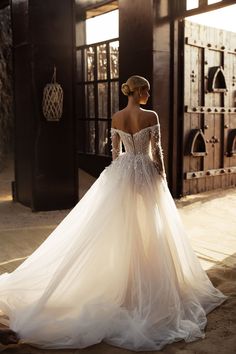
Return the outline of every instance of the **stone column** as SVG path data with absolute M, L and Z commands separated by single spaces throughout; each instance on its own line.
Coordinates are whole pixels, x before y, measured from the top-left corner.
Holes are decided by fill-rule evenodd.
M 10 7 L 8 6 L 0 10 L 0 172 L 4 166 L 4 161 L 7 154 L 13 152 L 13 130 L 14 126 L 13 109 L 13 97 L 12 74 L 12 37 L 11 26 Z
M 76 124 L 74 108 L 75 75 L 74 0 L 12 0 L 13 49 L 14 53 L 14 84 L 16 121 L 15 132 L 15 168 L 16 172 L 15 189 L 15 199 L 35 210 L 48 210 L 70 208 L 74 206 L 78 199 L 78 173 L 76 155 Z M 54 65 L 57 69 L 57 81 L 62 87 L 64 92 L 63 113 L 60 121 L 56 122 L 46 121 L 42 111 L 42 99 L 44 86 L 51 82 Z

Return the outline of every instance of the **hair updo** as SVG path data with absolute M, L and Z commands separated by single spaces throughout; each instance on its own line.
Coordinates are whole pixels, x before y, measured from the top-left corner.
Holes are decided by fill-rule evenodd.
M 146 88 L 146 86 L 149 90 L 150 86 L 148 80 L 141 76 L 135 75 L 133 76 L 131 76 L 126 82 L 122 84 L 121 89 L 122 93 L 126 96 L 132 95 L 134 92 L 136 90 L 140 88 Z

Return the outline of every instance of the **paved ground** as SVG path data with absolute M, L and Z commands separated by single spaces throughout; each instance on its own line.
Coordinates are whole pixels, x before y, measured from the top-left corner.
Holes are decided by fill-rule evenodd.
M 206 335 L 206 339 L 192 343 L 187 344 L 182 341 L 168 346 L 158 353 L 177 354 L 236 354 L 236 316 L 235 312 L 236 306 L 236 292 L 235 288 L 236 270 L 236 219 L 235 215 L 236 207 L 236 189 L 230 189 L 225 191 L 210 192 L 184 198 L 176 203 L 190 238 L 192 245 L 200 260 L 202 265 L 207 271 L 214 284 L 231 297 L 227 302 L 208 316 L 208 323 Z M 6 167 L 0 174 L 0 273 L 13 271 L 28 255 L 34 251 L 70 210 L 33 213 L 27 208 L 17 203 L 13 203 L 11 199 L 10 183 L 13 178 L 13 169 L 10 160 Z M 104 344 L 100 344 L 83 350 L 42 350 L 24 345 L 17 347 L 0 347 L 6 353 L 32 354 L 51 353 L 73 354 L 77 353 L 92 354 L 122 354 L 131 353 L 130 351 L 112 347 Z M 82 196 L 93 182 L 94 178 L 80 170 L 80 196 Z

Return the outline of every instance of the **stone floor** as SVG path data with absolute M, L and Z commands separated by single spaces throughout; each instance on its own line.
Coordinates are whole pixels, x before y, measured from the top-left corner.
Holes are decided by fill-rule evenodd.
M 236 354 L 236 340 L 232 333 L 236 334 L 236 316 L 232 309 L 236 307 L 235 271 L 236 259 L 236 188 L 223 191 L 210 192 L 184 198 L 176 202 L 177 206 L 193 247 L 199 258 L 202 265 L 207 271 L 213 283 L 230 296 L 230 300 L 208 315 L 208 324 L 205 339 L 192 343 L 187 344 L 183 341 L 167 346 L 161 351 L 154 353 L 181 354 Z M 9 272 L 13 270 L 29 255 L 33 252 L 67 214 L 70 210 L 32 213 L 30 209 L 12 201 L 10 188 L 13 177 L 13 162 L 9 161 L 0 175 L 0 273 Z M 102 343 L 82 350 L 44 350 L 25 345 L 9 347 L 0 347 L 4 353 L 35 354 L 45 353 L 50 354 L 56 353 L 73 354 L 77 353 L 92 354 L 122 354 L 131 353 L 131 351 L 117 348 Z M 79 169 L 80 197 L 86 192 L 95 179 L 83 171 Z

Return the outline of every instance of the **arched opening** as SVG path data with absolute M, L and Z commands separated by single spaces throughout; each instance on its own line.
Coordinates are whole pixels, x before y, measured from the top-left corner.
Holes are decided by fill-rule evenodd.
M 236 156 L 236 129 L 233 129 L 229 132 L 228 139 L 227 156 L 229 157 Z
M 223 92 L 227 91 L 227 87 L 226 82 L 224 71 L 222 66 L 217 67 L 211 67 L 209 70 L 208 92 Z
M 205 156 L 207 155 L 206 144 L 205 138 L 203 133 L 201 129 L 194 129 L 190 132 L 189 137 L 186 146 L 186 154 L 194 157 Z

